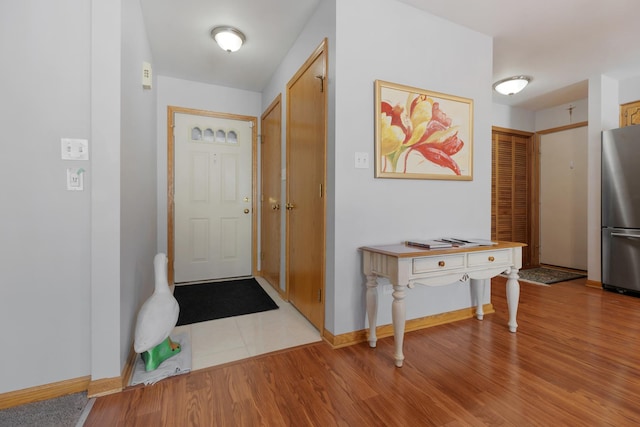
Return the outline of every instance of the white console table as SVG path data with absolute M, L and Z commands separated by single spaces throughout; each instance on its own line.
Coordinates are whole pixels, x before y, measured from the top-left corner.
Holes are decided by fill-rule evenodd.
M 466 248 L 455 248 L 432 250 L 422 249 L 401 244 L 363 247 L 359 249 L 363 252 L 363 271 L 366 277 L 366 305 L 369 324 L 369 345 L 374 348 L 377 342 L 376 331 L 376 322 L 378 299 L 377 295 L 378 277 L 387 278 L 393 286 L 392 320 L 395 344 L 395 365 L 400 368 L 404 362 L 403 345 L 406 313 L 404 300 L 406 287 L 413 288 L 416 283 L 428 286 L 440 286 L 471 279 L 471 287 L 477 302 L 476 316 L 479 320 L 483 319 L 482 297 L 486 283 L 491 278 L 504 272 L 508 274 L 506 291 L 509 316 L 508 327 L 511 332 L 516 332 L 517 327 L 516 316 L 520 290 L 518 280 L 518 272 L 522 265 L 522 248 L 526 244 L 510 242 L 498 242 L 498 245 Z

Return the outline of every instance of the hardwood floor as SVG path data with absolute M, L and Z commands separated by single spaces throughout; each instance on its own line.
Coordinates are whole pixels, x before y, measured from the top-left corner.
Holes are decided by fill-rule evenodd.
M 492 301 L 496 310 L 482 321 L 471 319 L 407 333 L 404 341 L 405 363 L 401 369 L 393 366 L 393 341 L 392 337 L 380 339 L 374 350 L 365 343 L 334 350 L 322 342 L 209 368 L 163 381 L 153 386 L 132 388 L 118 394 L 97 398 L 85 426 L 284 426 L 581 426 L 627 426 L 640 424 L 640 299 L 585 287 L 585 278 L 546 287 L 522 282 L 518 318 L 519 328 L 516 334 L 508 332 L 504 277 L 493 278 Z

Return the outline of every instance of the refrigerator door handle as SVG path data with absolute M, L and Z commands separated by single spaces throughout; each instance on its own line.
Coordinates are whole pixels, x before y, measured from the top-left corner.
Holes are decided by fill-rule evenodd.
M 640 235 L 629 234 L 619 233 L 611 233 L 610 235 L 613 237 L 623 237 L 636 238 L 640 238 Z

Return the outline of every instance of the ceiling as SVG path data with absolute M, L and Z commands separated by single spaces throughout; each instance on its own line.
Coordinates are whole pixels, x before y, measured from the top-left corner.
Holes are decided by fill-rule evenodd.
M 586 98 L 588 89 L 587 78 L 604 73 L 616 79 L 640 75 L 640 27 L 637 23 L 637 0 L 534 0 L 398 0 L 404 3 L 492 37 L 494 41 L 493 74 L 494 80 L 521 74 L 532 76 L 532 82 L 523 92 L 510 96 L 494 95 L 494 102 L 523 108 L 534 111 Z M 140 0 L 153 56 L 154 73 L 161 75 L 260 92 L 265 86 L 321 0 Z M 248 40 L 239 52 L 228 53 L 217 47 L 209 35 L 211 29 L 218 25 L 231 25 L 242 30 Z

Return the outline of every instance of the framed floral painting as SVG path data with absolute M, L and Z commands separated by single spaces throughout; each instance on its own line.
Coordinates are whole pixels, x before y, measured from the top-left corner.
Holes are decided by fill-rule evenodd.
M 473 152 L 473 100 L 387 82 L 375 80 L 375 176 L 379 178 L 435 179 L 450 180 L 472 180 Z

